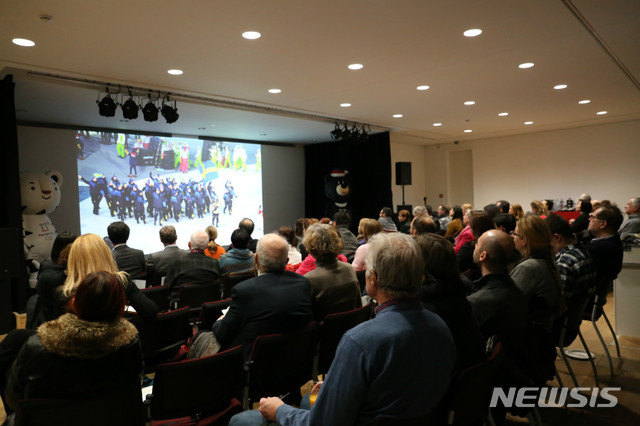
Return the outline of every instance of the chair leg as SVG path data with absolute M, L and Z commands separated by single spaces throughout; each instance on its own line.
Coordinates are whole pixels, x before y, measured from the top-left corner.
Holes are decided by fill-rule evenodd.
M 578 330 L 578 335 L 581 341 L 590 362 L 593 371 L 596 384 L 596 385 L 599 389 L 600 386 L 599 381 L 599 377 L 596 366 L 595 367 L 594 357 L 591 356 L 591 353 L 582 334 L 580 330 Z
M 559 346 L 561 354 L 562 357 L 567 367 L 574 384 L 575 387 L 579 387 L 578 383 L 572 368 L 566 355 L 564 349 L 564 340 L 566 332 L 566 326 L 563 326 L 563 327 L 560 334 L 559 342 Z
M 595 305 L 594 305 L 592 314 L 591 321 L 600 341 L 602 345 L 608 360 L 611 373 L 611 377 L 612 376 L 614 375 L 614 371 L 611 357 L 609 351 L 605 342 L 596 324 L 596 318 L 595 320 L 597 306 Z
M 558 381 L 559 386 L 560 388 L 564 388 L 564 385 L 557 369 L 554 364 L 554 369 L 555 375 Z
M 603 315 L 613 337 L 618 357 L 619 358 L 621 357 L 620 352 L 620 350 L 618 340 L 615 331 L 614 331 L 610 322 L 606 314 L 603 309 Z

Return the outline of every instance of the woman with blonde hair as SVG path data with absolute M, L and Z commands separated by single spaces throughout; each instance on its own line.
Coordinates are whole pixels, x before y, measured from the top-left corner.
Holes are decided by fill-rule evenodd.
M 531 202 L 531 208 L 533 213 L 543 219 L 545 219 L 550 213 L 545 203 L 541 201 L 535 200 Z
M 525 216 L 522 206 L 519 204 L 512 204 L 509 210 L 509 214 L 513 215 L 517 221 L 518 220 Z
M 222 255 L 226 253 L 226 250 L 221 246 L 214 242 L 216 238 L 217 240 L 218 232 L 215 226 L 210 225 L 205 228 L 205 232 L 206 232 L 209 238 L 209 242 L 204 252 L 208 256 L 215 259 L 219 260 Z
M 89 274 L 100 271 L 107 271 L 117 276 L 124 289 L 128 303 L 132 306 L 140 317 L 154 317 L 159 310 L 155 303 L 146 297 L 131 280 L 126 272 L 119 271 L 109 248 L 103 239 L 95 234 L 84 234 L 77 238 L 72 245 L 67 262 L 67 278 L 62 289 L 65 305 L 73 296 L 77 287 Z
M 526 215 L 516 223 L 516 229 L 512 232 L 515 248 L 522 254 L 522 259 L 510 273 L 511 278 L 522 291 L 528 301 L 530 316 L 533 321 L 539 323 L 546 329 L 550 331 L 555 317 L 559 315 L 564 308 L 559 277 L 553 261 L 551 242 L 552 235 L 548 225 L 544 220 L 535 215 Z
M 374 235 L 380 232 L 383 232 L 383 227 L 377 220 L 373 219 L 365 219 L 364 222 L 361 222 L 362 226 L 362 231 L 363 237 L 366 242 L 362 245 L 358 247 L 355 253 L 354 258 L 352 264 L 356 272 L 357 271 L 362 271 L 366 270 L 366 265 L 365 261 L 366 257 L 369 247 L 369 239 Z

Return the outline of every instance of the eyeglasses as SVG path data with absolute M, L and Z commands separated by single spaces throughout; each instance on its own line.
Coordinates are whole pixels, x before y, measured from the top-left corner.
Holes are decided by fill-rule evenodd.
M 589 220 L 593 220 L 606 221 L 603 219 L 599 218 L 595 215 L 593 214 L 589 214 Z
M 510 235 L 512 238 L 516 236 L 518 236 L 520 238 L 525 238 L 520 234 L 516 233 L 515 231 L 511 231 L 510 234 Z

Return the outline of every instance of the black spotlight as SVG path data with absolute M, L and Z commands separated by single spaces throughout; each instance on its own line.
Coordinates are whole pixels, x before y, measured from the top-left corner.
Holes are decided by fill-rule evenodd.
M 153 122 L 158 120 L 158 117 L 159 111 L 156 105 L 151 101 L 149 101 L 142 109 L 143 116 L 145 121 Z
M 138 117 L 138 113 L 139 107 L 130 95 L 130 98 L 122 104 L 122 109 L 123 117 L 126 119 L 137 119 Z
M 102 116 L 111 117 L 115 116 L 116 111 L 117 107 L 115 102 L 108 93 L 103 99 L 98 102 L 99 110 L 99 114 Z
M 178 120 L 179 116 L 177 112 L 176 102 L 174 101 L 173 100 L 174 106 L 172 107 L 170 106 L 163 101 L 161 112 L 162 116 L 165 118 L 166 122 L 170 124 L 173 123 Z M 168 100 L 168 97 L 165 99 Z
M 330 132 L 332 139 L 337 140 L 341 139 L 342 135 L 342 131 L 340 128 L 338 123 L 336 121 L 334 130 Z

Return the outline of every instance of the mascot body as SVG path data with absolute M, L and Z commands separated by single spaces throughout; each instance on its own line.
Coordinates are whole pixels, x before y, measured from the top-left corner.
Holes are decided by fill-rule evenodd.
M 25 258 L 31 272 L 30 284 L 33 280 L 32 288 L 35 284 L 35 277 L 42 261 L 50 258 L 51 247 L 57 235 L 55 228 L 47 214 L 53 211 L 59 204 L 61 195 L 60 188 L 62 184 L 62 175 L 58 172 L 54 170 L 44 173 L 34 173 L 28 172 L 21 174 L 21 196 L 24 240 Z
M 325 195 L 330 200 L 325 210 L 325 216 L 333 219 L 335 212 L 342 211 L 348 212 L 351 217 L 351 211 L 348 204 L 348 201 L 351 195 L 351 180 L 348 170 L 334 169 L 329 175 L 325 176 Z

